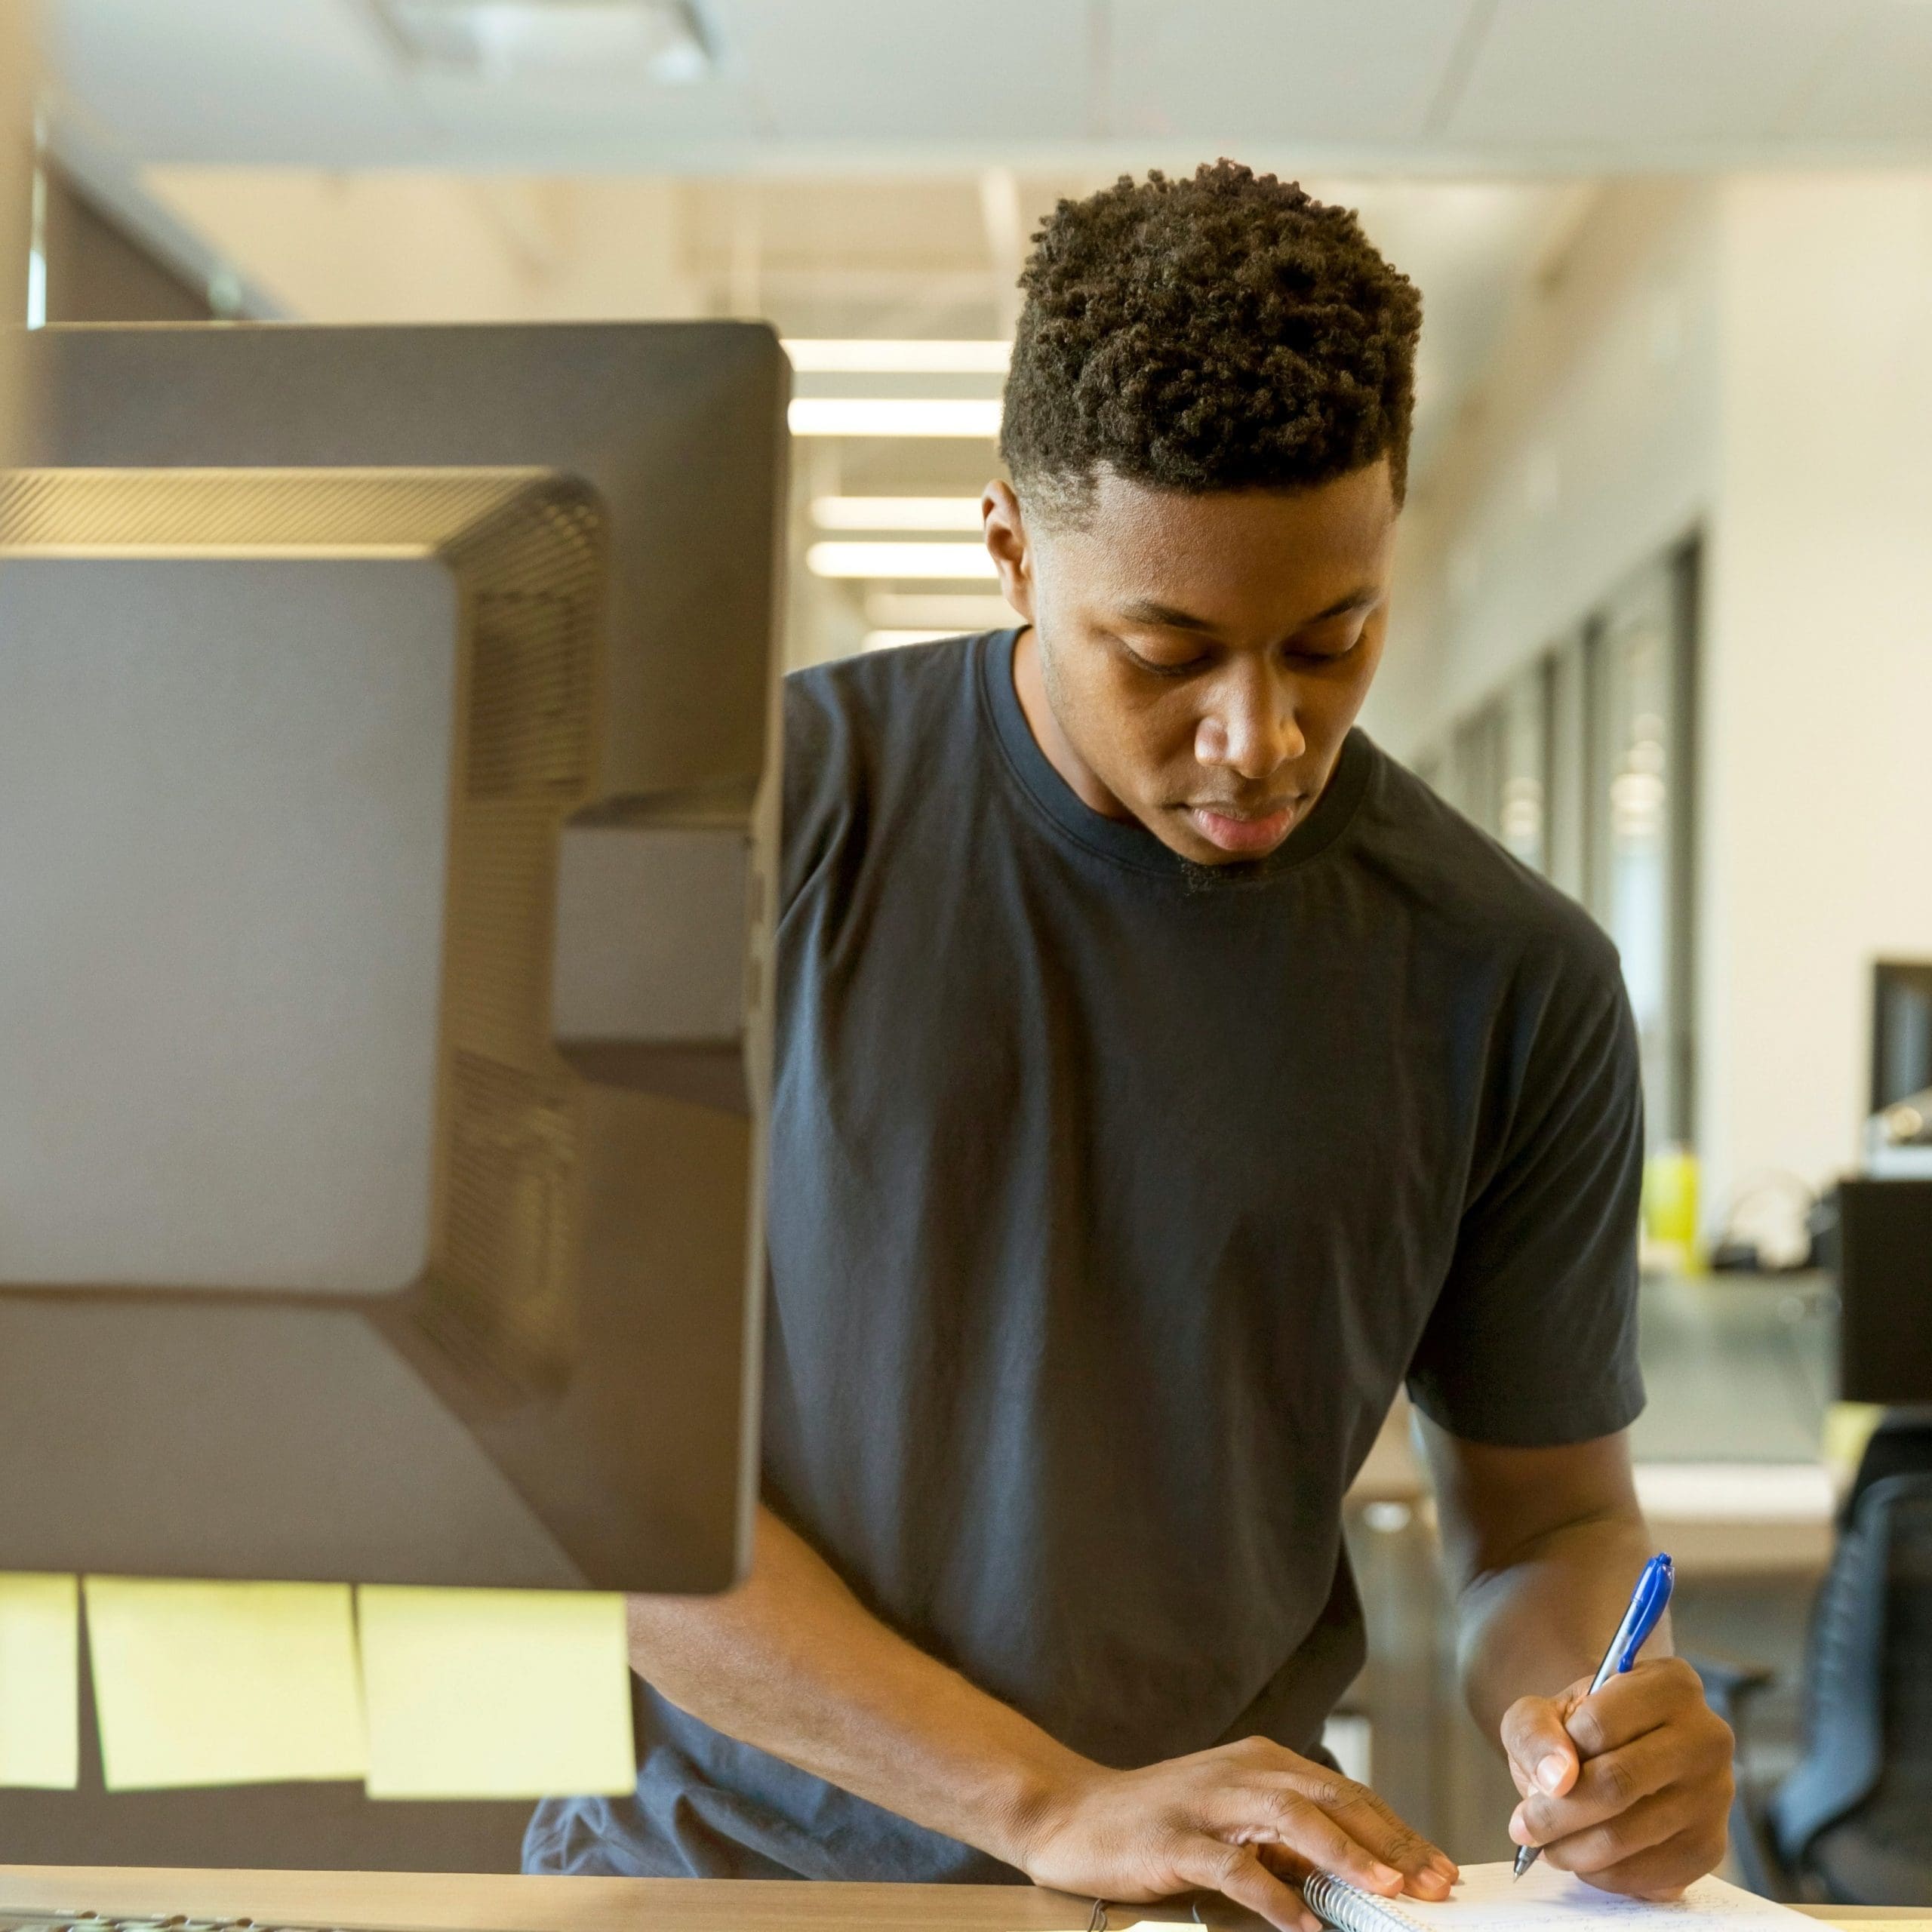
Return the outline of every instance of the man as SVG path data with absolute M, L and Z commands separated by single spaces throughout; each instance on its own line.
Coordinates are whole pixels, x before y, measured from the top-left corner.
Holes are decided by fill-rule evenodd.
M 1459 1606 L 1466 1694 L 1523 1792 L 1512 1835 L 1609 1890 L 1669 1896 L 1717 1862 L 1730 1791 L 1730 1738 L 1666 1641 L 1594 1698 L 1582 1693 L 1648 1554 L 1623 1435 L 1642 1400 L 1633 1346 L 1641 1106 L 1632 1027 L 1612 947 L 1577 909 L 1457 817 L 1352 727 L 1381 654 L 1411 416 L 1419 300 L 1343 211 L 1227 163 L 1060 205 L 1028 266 L 1003 439 L 1013 482 L 988 487 L 984 531 L 1021 629 L 823 667 L 789 681 L 763 1510 L 752 1580 L 728 1598 L 633 1604 L 644 1759 L 635 1801 L 546 1806 L 531 1827 L 528 1862 L 552 1870 L 1036 1881 L 1128 1901 L 1216 1888 L 1284 1927 L 1313 1925 L 1288 1881 L 1320 1866 L 1383 1893 L 1444 1897 L 1456 1868 L 1320 1755 L 1322 1722 L 1362 1660 L 1361 1619 L 1340 1537 L 1343 1494 L 1404 1380 L 1421 1411 Z

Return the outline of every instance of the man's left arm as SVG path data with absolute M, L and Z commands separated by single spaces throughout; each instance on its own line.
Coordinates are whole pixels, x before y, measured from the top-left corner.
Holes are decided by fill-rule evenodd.
M 1502 1744 L 1521 1798 L 1509 1826 L 1517 1844 L 1540 1845 L 1546 1861 L 1607 1890 L 1647 1897 L 1673 1897 L 1721 1859 L 1733 1785 L 1731 1733 L 1706 1705 L 1695 1671 L 1672 1654 L 1668 1621 L 1647 1641 L 1640 1663 L 1592 1697 L 1585 1694 L 1652 1549 L 1635 1496 L 1626 1438 L 1622 1432 L 1553 1447 L 1501 1447 L 1461 1439 L 1423 1417 L 1421 1426 L 1438 1500 L 1445 1565 L 1457 1607 L 1460 1660 L 1466 1697 L 1480 1727 Z

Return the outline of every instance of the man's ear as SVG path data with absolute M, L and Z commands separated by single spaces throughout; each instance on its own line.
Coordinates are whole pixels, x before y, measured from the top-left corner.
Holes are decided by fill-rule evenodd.
M 1032 593 L 1032 552 L 1022 506 L 1009 483 L 995 480 L 987 485 L 982 497 L 983 536 L 986 547 L 997 566 L 1002 594 L 1011 607 L 1030 624 L 1034 620 Z

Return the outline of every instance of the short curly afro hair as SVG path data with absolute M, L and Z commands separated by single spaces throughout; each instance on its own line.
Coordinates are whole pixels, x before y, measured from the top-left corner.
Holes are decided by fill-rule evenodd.
M 1368 242 L 1354 213 L 1318 202 L 1300 187 L 1223 159 L 1183 180 L 1127 177 L 1082 201 L 1063 199 L 1040 231 L 1020 282 L 1025 296 L 1005 395 L 1001 451 L 1023 498 L 1077 515 L 1103 470 L 1158 488 L 1186 493 L 1312 488 L 1387 457 L 1398 503 L 1404 493 L 1422 308 L 1418 291 Z

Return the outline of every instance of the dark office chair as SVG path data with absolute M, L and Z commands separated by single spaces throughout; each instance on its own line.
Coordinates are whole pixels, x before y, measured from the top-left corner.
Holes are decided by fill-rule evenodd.
M 1804 1669 L 1802 1752 L 1798 1764 L 1768 1792 L 1755 1789 L 1742 1771 L 1732 1822 L 1733 1847 L 1744 1881 L 1753 1890 L 1789 1902 L 1878 1906 L 1932 1905 L 1932 1420 L 1894 1417 L 1873 1436 L 1840 1518 L 1838 1544 L 1814 1608 Z M 1740 1767 L 1747 1764 L 1746 1718 L 1752 1693 L 1769 1681 L 1769 1672 L 1700 1663 L 1710 1701 L 1739 1734 Z

